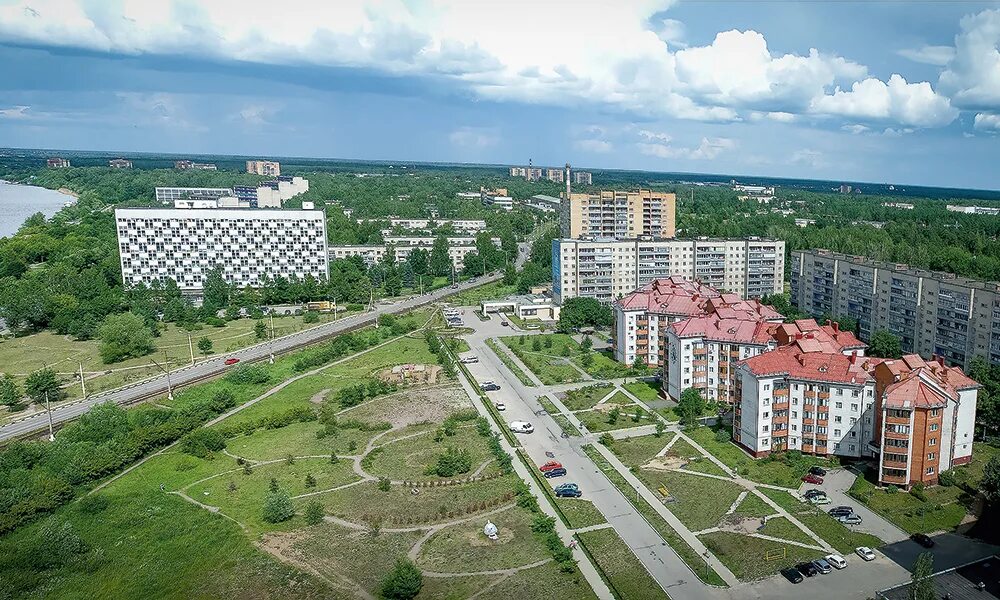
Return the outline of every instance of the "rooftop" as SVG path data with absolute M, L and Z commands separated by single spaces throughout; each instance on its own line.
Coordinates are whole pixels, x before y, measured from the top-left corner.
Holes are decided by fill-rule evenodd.
M 740 362 L 756 376 L 785 375 L 797 379 L 830 382 L 854 385 L 862 385 L 874 380 L 868 371 L 879 359 L 860 357 L 853 354 L 849 356 L 839 352 L 805 349 L 796 342 L 745 360 Z
M 616 302 L 624 310 L 640 310 L 660 314 L 693 316 L 705 314 L 703 307 L 706 299 L 721 297 L 720 293 L 712 287 L 678 277 L 656 279 Z
M 946 571 L 934 575 L 933 580 L 936 598 L 948 598 L 952 600 L 983 600 L 1000 599 L 1000 558 L 994 556 L 971 564 Z M 886 600 L 907 600 L 911 599 L 910 590 L 911 584 L 907 583 L 878 593 L 877 597 Z
M 880 381 L 892 381 L 882 393 L 886 407 L 908 410 L 914 408 L 938 408 L 946 406 L 949 399 L 958 401 L 960 390 L 978 387 L 977 383 L 966 375 L 959 367 L 948 367 L 943 364 L 943 360 L 926 361 L 916 354 L 911 354 L 896 360 L 885 360 L 879 365 Z
M 723 318 L 716 314 L 694 317 L 674 323 L 670 327 L 678 337 L 699 337 L 710 341 L 765 345 L 772 341 L 771 329 L 775 326 L 765 321 L 730 318 Z

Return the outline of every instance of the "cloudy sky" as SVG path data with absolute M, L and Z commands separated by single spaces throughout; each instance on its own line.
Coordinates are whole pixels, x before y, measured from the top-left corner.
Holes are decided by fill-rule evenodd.
M 1000 5 L 995 2 L 786 2 L 619 0 L 0 0 L 0 145 L 101 150 L 279 155 L 433 161 L 554 164 L 692 172 L 783 176 L 1000 189 Z

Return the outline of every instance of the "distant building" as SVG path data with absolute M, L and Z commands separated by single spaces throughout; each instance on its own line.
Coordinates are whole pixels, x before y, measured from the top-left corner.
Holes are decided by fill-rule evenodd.
M 564 171 L 561 169 L 548 168 L 546 171 L 546 180 L 557 183 L 564 183 L 565 179 L 564 175 Z
M 561 308 L 554 302 L 550 296 L 543 294 L 533 294 L 515 296 L 501 300 L 481 300 L 481 310 L 484 314 L 495 313 L 510 313 L 522 320 L 535 320 L 558 321 Z
M 509 172 L 510 176 L 515 177 L 526 177 L 526 167 L 510 167 Z
M 951 212 L 955 212 L 969 214 L 989 215 L 993 216 L 1000 215 L 1000 207 L 975 206 L 953 205 L 946 205 L 946 209 Z
M 852 191 L 852 186 L 848 184 L 842 184 L 839 188 L 839 193 L 844 194 L 850 194 Z
M 795 225 L 801 228 L 805 228 L 808 226 L 817 224 L 815 219 L 801 218 L 795 218 L 794 221 Z
M 69 160 L 63 158 L 57 157 L 47 158 L 47 168 L 69 168 L 71 165 Z
M 431 252 L 435 239 L 434 237 L 386 237 L 383 244 L 330 246 L 329 251 L 330 260 L 340 260 L 356 256 L 361 257 L 366 266 L 371 266 L 383 261 L 391 247 L 396 261 L 405 261 L 414 249 L 419 248 Z M 462 269 L 466 255 L 477 252 L 474 237 L 449 237 L 448 242 L 448 254 L 456 271 Z M 498 247 L 502 244 L 499 238 L 492 238 L 493 243 Z
M 911 203 L 899 202 L 884 202 L 881 206 L 889 208 L 894 208 L 906 210 L 913 210 L 915 207 L 915 205 Z
M 263 176 L 277 176 L 281 175 L 280 167 L 280 163 L 275 161 L 259 160 L 248 160 L 246 163 L 246 167 L 247 173 L 255 174 Z
M 493 189 L 481 188 L 480 196 L 483 206 L 510 211 L 513 207 L 513 201 L 506 188 L 499 188 Z
M 199 294 L 206 274 L 216 267 L 221 267 L 226 281 L 238 287 L 259 287 L 267 278 L 311 275 L 317 279 L 328 278 L 328 258 L 325 214 L 321 211 L 272 211 L 200 208 L 192 209 L 127 209 L 115 209 L 115 215 L 123 281 L 126 287 L 173 279 L 184 293 Z
M 438 219 L 406 219 L 390 217 L 389 222 L 392 227 L 397 227 L 405 229 L 428 230 L 433 227 L 451 226 L 456 232 L 473 234 L 486 230 L 486 222 L 482 220 Z
M 217 170 L 217 165 L 210 163 L 199 163 L 188 160 L 174 161 L 174 168 L 178 170 L 211 170 L 213 171 Z
M 119 158 L 108 160 L 109 168 L 129 169 L 133 168 L 133 164 L 131 160 Z
M 177 200 L 198 196 L 216 198 L 235 195 L 231 188 L 209 188 L 187 187 L 155 187 L 155 196 L 157 201 L 163 204 L 169 204 Z
M 181 209 L 231 208 L 254 208 L 248 201 L 239 199 L 232 196 L 215 197 L 205 196 L 190 196 L 190 197 L 173 201 L 174 208 Z M 304 209 L 309 207 L 303 206 Z
M 561 235 L 566 238 L 614 238 L 619 239 L 634 238 L 645 235 L 660 238 L 672 238 L 675 234 L 676 197 L 674 193 L 645 190 L 631 191 L 602 191 L 591 193 L 571 193 L 560 203 L 560 221 Z
M 772 186 L 762 186 L 746 185 L 733 183 L 732 189 L 738 193 L 737 200 L 744 201 L 752 200 L 762 204 L 768 204 L 773 198 L 775 194 L 775 188 Z
M 558 210 L 562 200 L 561 198 L 551 196 L 542 194 L 538 194 L 533 196 L 523 204 L 526 205 L 524 206 L 545 212 L 554 212 Z
M 580 171 L 573 171 L 572 173 L 573 183 L 575 184 L 592 185 L 592 175 L 590 172 Z

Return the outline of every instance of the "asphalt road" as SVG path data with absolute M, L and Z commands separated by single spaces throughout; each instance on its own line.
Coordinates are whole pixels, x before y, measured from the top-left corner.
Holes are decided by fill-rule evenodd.
M 242 362 L 252 362 L 268 359 L 271 351 L 278 355 L 305 345 L 316 343 L 340 333 L 372 324 L 378 316 L 385 314 L 397 314 L 440 300 L 458 292 L 500 279 L 499 274 L 459 284 L 457 289 L 449 286 L 432 292 L 392 303 L 379 305 L 372 311 L 355 315 L 259 344 L 251 346 L 169 372 L 170 385 L 175 388 L 218 375 L 226 370 L 225 359 L 238 358 Z M 56 427 L 85 413 L 99 403 L 110 402 L 125 404 L 168 393 L 167 375 L 161 375 L 115 389 L 96 394 L 85 399 L 54 408 L 51 412 L 52 423 Z M 49 426 L 48 413 L 41 412 L 0 427 L 0 443 L 46 430 Z M 526 260 L 529 249 L 527 244 L 522 243 L 517 261 L 519 266 Z

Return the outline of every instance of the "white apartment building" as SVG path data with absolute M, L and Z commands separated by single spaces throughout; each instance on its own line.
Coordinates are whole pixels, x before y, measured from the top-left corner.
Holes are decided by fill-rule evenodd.
M 127 209 L 115 210 L 117 233 L 124 284 L 130 286 L 174 279 L 183 292 L 198 294 L 205 275 L 220 265 L 228 282 L 240 287 L 258 287 L 265 278 L 309 275 L 324 279 L 329 276 L 325 214 L 321 211 L 229 209 Z
M 329 251 L 330 260 L 349 258 L 353 256 L 360 256 L 368 268 L 384 260 L 390 246 L 394 249 L 394 255 L 397 262 L 405 261 L 414 248 L 422 248 L 429 253 L 432 249 L 435 238 L 431 237 L 385 237 L 385 244 L 375 245 L 350 245 L 330 246 Z M 455 269 L 459 270 L 463 268 L 466 255 L 476 252 L 475 238 L 469 237 L 448 237 L 448 254 Z M 500 238 L 492 238 L 493 243 L 499 248 L 501 243 Z
M 751 237 L 747 239 L 641 239 L 610 240 L 557 239 L 553 241 L 553 293 L 558 302 L 574 297 L 592 297 L 609 304 L 656 279 L 677 276 L 749 298 L 782 292 L 784 284 L 784 255 L 785 245 L 783 241 Z
M 969 214 L 974 214 L 989 215 L 993 216 L 1000 215 L 1000 207 L 976 206 L 954 205 L 946 205 L 946 209 L 951 212 L 955 212 Z
M 512 210 L 513 206 L 513 201 L 512 197 L 508 195 L 507 189 L 503 188 L 499 188 L 491 190 L 482 187 L 480 194 L 482 204 L 487 207 L 496 208 L 508 211 Z
M 156 187 L 155 192 L 156 200 L 163 204 L 170 204 L 177 200 L 195 197 L 210 198 L 217 198 L 229 196 L 234 196 L 233 188 L 195 187 Z
M 425 230 L 430 228 L 433 223 L 433 227 L 440 227 L 450 225 L 455 231 L 465 233 L 477 233 L 486 229 L 486 222 L 482 220 L 438 219 L 414 219 L 390 218 L 389 220 L 391 227 L 398 227 L 406 229 L 412 229 Z M 475 197 L 479 197 L 478 193 Z

